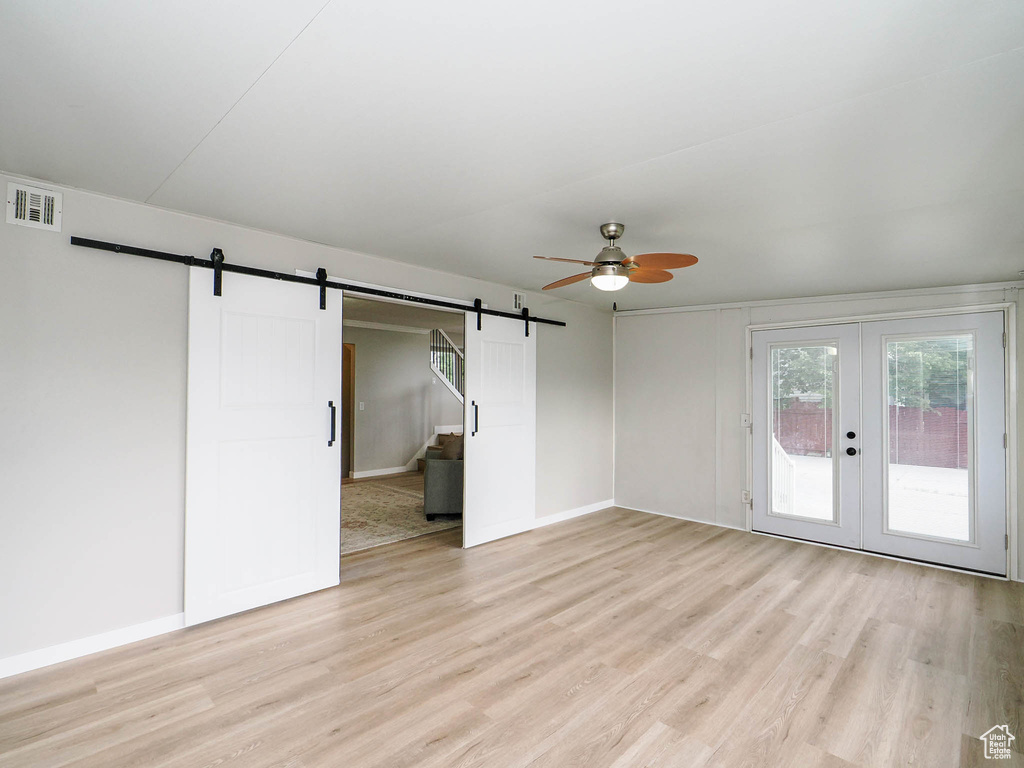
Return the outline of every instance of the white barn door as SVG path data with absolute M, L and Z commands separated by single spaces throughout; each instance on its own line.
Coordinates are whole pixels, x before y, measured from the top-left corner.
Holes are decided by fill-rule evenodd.
M 536 345 L 535 326 L 527 338 L 523 321 L 484 315 L 478 331 L 476 314 L 466 312 L 465 421 L 465 471 L 464 546 L 469 547 L 532 529 L 535 520 L 536 466 Z
M 191 625 L 339 584 L 340 488 L 340 442 L 337 424 L 341 386 L 342 319 L 340 291 L 327 291 L 327 311 L 319 309 L 319 288 L 229 273 L 224 274 L 223 297 L 213 296 L 211 270 L 192 267 L 190 278 L 186 490 L 185 577 L 185 623 Z

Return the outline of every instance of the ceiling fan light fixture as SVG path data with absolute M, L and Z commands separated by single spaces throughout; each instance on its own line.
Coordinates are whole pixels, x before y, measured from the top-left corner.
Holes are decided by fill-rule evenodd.
M 667 282 L 673 278 L 671 270 L 692 266 L 698 262 L 697 258 L 690 254 L 659 252 L 646 253 L 627 256 L 614 242 L 622 235 L 625 228 L 622 224 L 610 222 L 601 226 L 600 231 L 608 243 L 594 259 L 589 261 L 577 259 L 535 255 L 534 258 L 585 265 L 592 268 L 590 272 L 584 272 L 544 285 L 542 290 L 552 290 L 581 282 L 590 277 L 592 286 L 602 291 L 611 292 L 622 289 L 629 283 L 654 284 Z
M 620 264 L 603 264 L 594 267 L 591 273 L 591 282 L 594 287 L 603 291 L 616 291 L 625 287 L 629 282 L 629 270 L 624 266 Z

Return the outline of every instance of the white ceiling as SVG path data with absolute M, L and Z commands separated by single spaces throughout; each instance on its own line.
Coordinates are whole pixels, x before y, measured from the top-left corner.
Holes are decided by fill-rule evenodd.
M 937 0 L 614 2 L 327 2 L 46 3 L 0 0 L 0 67 L 32 76 L 0 78 L 0 169 L 534 290 L 575 271 L 571 265 L 534 261 L 533 254 L 590 259 L 602 245 L 596 226 L 612 218 L 628 225 L 621 245 L 627 253 L 679 249 L 702 259 L 668 284 L 630 286 L 613 296 L 622 308 L 809 295 L 1016 279 L 1024 264 L 1024 6 L 1020 0 Z M 606 305 L 613 299 L 583 283 L 558 291 L 564 297 Z

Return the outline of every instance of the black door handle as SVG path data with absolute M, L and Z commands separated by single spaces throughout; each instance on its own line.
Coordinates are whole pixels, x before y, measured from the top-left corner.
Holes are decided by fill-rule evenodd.
M 474 427 L 472 431 L 471 436 L 475 436 L 479 430 L 479 413 L 478 406 L 475 400 L 471 402 L 472 406 L 474 410 Z
M 846 449 L 846 451 L 847 455 L 852 456 L 858 455 L 857 454 L 857 449 L 853 447 L 850 447 Z
M 846 437 L 851 440 L 856 438 L 856 433 L 853 431 L 849 431 L 846 433 Z
M 336 437 L 336 408 L 332 400 L 328 404 L 331 414 L 331 422 L 330 437 L 328 441 L 328 447 L 332 447 Z

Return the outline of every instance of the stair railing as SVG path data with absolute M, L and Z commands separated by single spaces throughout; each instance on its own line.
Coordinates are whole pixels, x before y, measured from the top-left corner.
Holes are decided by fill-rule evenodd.
M 464 402 L 464 383 L 465 377 L 464 354 L 454 343 L 442 329 L 433 329 L 430 333 L 430 362 L 432 370 L 445 384 L 460 402 Z

